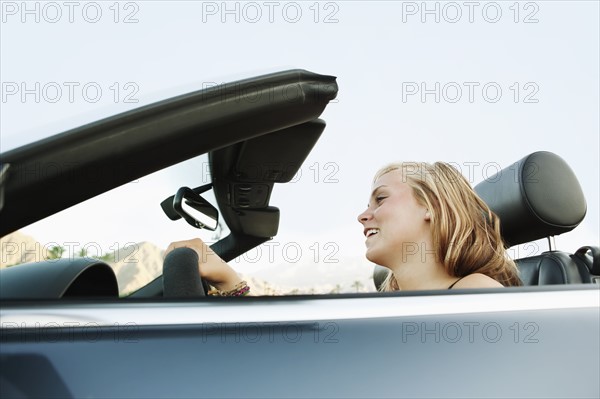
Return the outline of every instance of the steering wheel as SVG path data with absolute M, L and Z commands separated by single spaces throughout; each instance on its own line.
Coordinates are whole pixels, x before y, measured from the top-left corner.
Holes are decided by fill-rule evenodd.
M 207 282 L 201 278 L 198 266 L 199 259 L 197 252 L 190 248 L 176 248 L 165 257 L 163 264 L 163 296 L 172 298 L 197 297 L 201 297 L 206 296 L 210 288 Z

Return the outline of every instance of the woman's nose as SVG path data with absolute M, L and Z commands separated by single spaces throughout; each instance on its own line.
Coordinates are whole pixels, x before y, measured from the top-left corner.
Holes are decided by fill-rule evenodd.
M 371 213 L 368 208 L 365 211 L 358 215 L 357 219 L 359 223 L 363 224 L 368 221 L 371 217 Z

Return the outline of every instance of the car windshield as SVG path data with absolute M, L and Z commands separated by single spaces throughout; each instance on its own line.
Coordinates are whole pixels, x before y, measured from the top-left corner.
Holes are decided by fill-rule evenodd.
M 558 154 L 571 166 L 580 183 L 587 202 L 587 216 L 575 230 L 556 237 L 556 248 L 573 253 L 583 245 L 598 245 L 600 160 L 599 123 L 599 26 L 597 2 L 570 3 L 561 1 L 460 3 L 430 2 L 181 2 L 175 3 L 145 1 L 83 4 L 2 2 L 1 49 L 2 88 L 0 142 L 4 152 L 99 119 L 179 95 L 271 72 L 297 68 L 336 76 L 340 91 L 321 116 L 328 126 L 289 184 L 275 184 L 269 203 L 281 210 L 278 233 L 273 239 L 229 262 L 265 294 L 331 294 L 375 291 L 372 263 L 366 260 L 363 226 L 356 221 L 370 199 L 372 178 L 380 167 L 395 161 L 446 161 L 460 171 L 473 186 L 527 155 L 542 150 Z M 164 250 L 171 241 L 200 237 L 210 243 L 229 234 L 228 226 L 221 222 L 216 231 L 197 230 L 182 220 L 170 221 L 159 205 L 181 187 L 196 187 L 212 182 L 209 158 L 204 154 L 142 177 L 2 237 L 2 268 L 47 258 L 98 257 L 110 263 L 117 275 L 121 295 L 127 295 L 160 275 Z M 508 249 L 513 259 L 537 255 L 548 249 L 546 238 Z M 256 100 L 239 91 L 235 102 L 246 105 Z M 54 168 L 32 169 L 31 174 L 52 175 Z M 58 193 L 39 192 L 39 201 Z M 204 198 L 217 206 L 212 190 Z

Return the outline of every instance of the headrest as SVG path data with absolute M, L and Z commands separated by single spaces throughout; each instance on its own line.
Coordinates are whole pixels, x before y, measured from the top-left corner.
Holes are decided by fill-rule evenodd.
M 527 156 L 478 184 L 474 189 L 477 193 L 500 218 L 502 234 L 508 246 L 512 246 L 550 236 L 561 234 L 573 230 L 583 219 L 587 211 L 586 202 L 581 187 L 574 173 L 564 160 L 552 152 L 540 151 Z

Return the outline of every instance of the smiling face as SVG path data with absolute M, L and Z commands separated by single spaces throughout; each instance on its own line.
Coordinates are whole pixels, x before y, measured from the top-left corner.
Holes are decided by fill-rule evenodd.
M 410 261 L 414 261 L 414 256 L 424 250 L 431 250 L 430 216 L 426 207 L 418 203 L 410 186 L 406 183 L 400 170 L 393 170 L 382 175 L 375 180 L 368 208 L 358 216 L 358 221 L 363 225 L 367 249 L 366 256 L 368 260 L 380 265 L 389 267 Z

